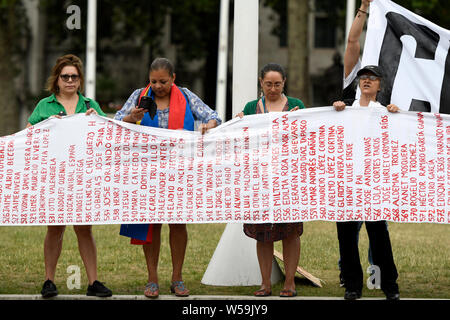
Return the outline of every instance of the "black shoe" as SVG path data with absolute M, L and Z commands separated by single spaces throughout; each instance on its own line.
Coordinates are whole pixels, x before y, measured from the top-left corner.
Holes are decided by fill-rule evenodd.
M 87 296 L 107 297 L 113 296 L 112 295 L 112 291 L 105 286 L 100 282 L 96 280 L 95 280 L 92 285 L 89 285 L 88 288 L 87 292 Z
M 361 291 L 354 291 L 346 290 L 344 295 L 344 299 L 347 300 L 355 300 L 361 298 Z
M 387 292 L 386 295 L 386 300 L 400 300 L 400 296 L 398 292 Z
M 58 295 L 58 292 L 56 286 L 52 281 L 48 279 L 44 282 L 43 287 L 41 291 L 41 294 L 43 298 L 50 298 Z

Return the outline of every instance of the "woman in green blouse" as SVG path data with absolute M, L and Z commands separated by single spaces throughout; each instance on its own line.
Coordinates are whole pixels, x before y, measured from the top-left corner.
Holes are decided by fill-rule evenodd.
M 303 222 L 298 223 L 254 224 L 244 224 L 244 233 L 248 236 L 257 240 L 257 253 L 262 279 L 261 288 L 253 293 L 258 297 L 271 295 L 271 272 L 274 248 L 274 241 L 282 240 L 285 271 L 286 276 L 284 286 L 280 293 L 280 297 L 292 297 L 297 295 L 295 288 L 295 274 L 300 255 L 300 237 L 303 232 Z M 270 112 L 293 111 L 305 108 L 302 101 L 296 98 L 287 96 L 283 93 L 286 77 L 284 69 L 278 64 L 270 63 L 262 68 L 259 80 L 262 90 L 262 96 L 258 99 L 247 103 L 243 111 L 237 115 L 241 117 L 245 115 L 260 114 Z
M 52 92 L 51 96 L 43 99 L 39 102 L 29 118 L 27 127 L 34 125 L 50 117 L 60 118 L 64 115 L 72 115 L 76 113 L 86 113 L 86 115 L 94 114 L 105 115 L 96 101 L 84 97 L 80 92 L 83 88 L 84 79 L 82 62 L 77 56 L 69 54 L 58 58 L 55 65 L 52 70 L 52 74 L 47 81 L 47 91 Z M 97 255 L 95 241 L 93 237 L 91 225 L 74 225 L 74 230 L 77 236 L 79 249 L 81 257 L 85 266 L 89 284 L 87 292 L 89 296 L 107 297 L 113 295 L 110 290 L 97 280 Z M 45 280 L 41 293 L 44 298 L 49 298 L 57 295 L 58 292 L 54 281 L 57 263 L 62 249 L 62 244 L 65 226 L 50 226 L 49 224 L 44 244 Z

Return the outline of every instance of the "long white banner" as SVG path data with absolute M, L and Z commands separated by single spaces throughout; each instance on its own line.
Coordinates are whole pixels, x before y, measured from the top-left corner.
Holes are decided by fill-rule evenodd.
M 98 116 L 81 114 L 58 119 L 50 119 L 12 135 L 0 138 L 0 225 L 118 224 L 125 223 L 158 223 L 283 222 L 322 220 L 333 221 L 358 220 L 384 220 L 403 222 L 449 223 L 450 195 L 450 115 L 408 112 L 390 114 L 383 108 L 350 108 L 338 113 L 328 106 L 287 113 L 274 113 L 244 117 L 230 121 L 202 136 L 197 132 L 152 128 L 129 124 Z

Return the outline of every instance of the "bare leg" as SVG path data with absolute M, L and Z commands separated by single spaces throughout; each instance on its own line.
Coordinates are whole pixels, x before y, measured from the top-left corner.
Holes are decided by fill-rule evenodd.
M 96 279 L 97 281 L 97 253 L 95 241 L 92 232 L 92 225 L 77 225 L 79 226 L 74 226 L 74 230 L 77 236 L 79 252 L 84 264 L 86 271 L 89 283 L 91 286 Z
M 295 274 L 298 264 L 300 256 L 300 238 L 297 234 L 293 234 L 293 235 L 287 238 L 282 240 L 283 250 L 283 255 L 285 270 L 285 281 L 283 290 L 295 290 Z
M 265 289 L 270 290 L 271 288 L 271 273 L 272 269 L 273 253 L 274 247 L 273 242 L 267 242 L 257 241 L 257 253 L 262 279 L 261 289 Z
M 152 243 L 143 245 L 143 249 L 146 261 L 148 273 L 148 282 L 158 283 L 158 279 L 157 270 L 159 258 L 161 239 L 161 230 L 162 224 L 154 224 L 153 227 Z
M 184 261 L 187 244 L 188 238 L 186 224 L 169 224 L 170 232 L 170 236 L 169 234 L 172 260 L 173 271 L 172 276 L 172 281 L 182 281 L 182 269 Z
M 54 282 L 57 264 L 62 248 L 63 237 L 65 229 L 65 226 L 48 226 L 46 236 L 44 242 L 44 252 L 45 272 L 45 276 L 46 280 L 49 279 Z

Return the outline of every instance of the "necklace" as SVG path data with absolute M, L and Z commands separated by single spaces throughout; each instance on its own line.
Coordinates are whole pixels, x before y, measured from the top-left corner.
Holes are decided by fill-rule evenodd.
M 281 109 L 279 110 L 275 110 L 275 112 L 279 112 L 283 110 L 287 102 L 287 99 L 285 103 L 285 96 L 283 93 L 281 96 Z M 266 105 L 266 100 L 264 95 L 262 98 L 262 101 L 264 109 L 264 113 L 266 113 L 270 112 L 270 106 Z M 274 108 L 274 106 L 271 107 Z

